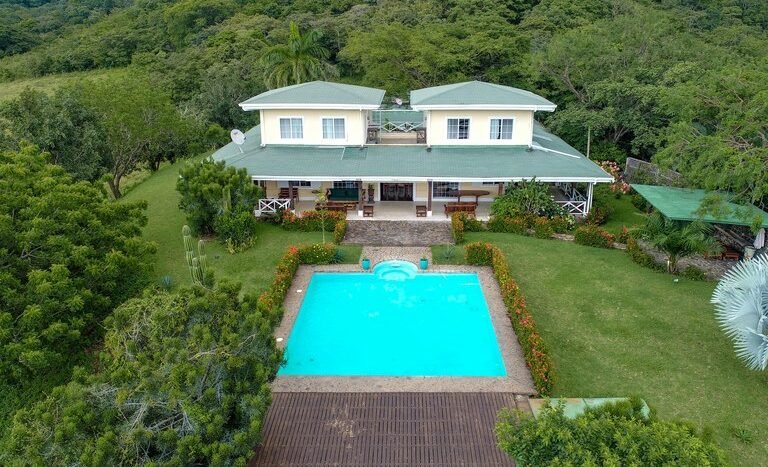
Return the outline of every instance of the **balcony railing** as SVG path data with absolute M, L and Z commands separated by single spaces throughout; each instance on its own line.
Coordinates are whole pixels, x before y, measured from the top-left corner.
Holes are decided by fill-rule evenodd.
M 270 198 L 260 199 L 259 200 L 258 208 L 254 210 L 254 214 L 258 217 L 264 214 L 273 214 L 281 210 L 285 210 L 292 209 L 292 199 Z

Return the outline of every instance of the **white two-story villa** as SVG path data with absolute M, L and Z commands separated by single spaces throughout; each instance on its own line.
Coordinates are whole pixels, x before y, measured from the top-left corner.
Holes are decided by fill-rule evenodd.
M 590 210 L 593 186 L 597 183 L 611 182 L 612 178 L 597 165 L 559 138 L 545 130 L 535 119 L 535 112 L 554 112 L 556 105 L 533 93 L 510 87 L 474 81 L 411 91 L 409 105 L 381 106 L 386 91 L 360 86 L 317 81 L 267 91 L 240 104 L 244 111 L 259 111 L 260 124 L 246 132 L 244 144 L 228 144 L 212 156 L 233 166 L 246 168 L 253 179 L 265 188 L 266 194 L 256 212 L 268 212 L 278 208 L 313 209 L 320 198 L 337 208 L 342 204 L 350 209 L 349 217 L 368 216 L 381 218 L 396 212 L 400 218 L 430 217 L 439 210 L 440 217 L 459 201 L 478 203 L 478 216 L 483 216 L 490 201 L 501 192 L 507 183 L 533 179 L 551 184 L 554 198 L 573 214 L 584 215 Z

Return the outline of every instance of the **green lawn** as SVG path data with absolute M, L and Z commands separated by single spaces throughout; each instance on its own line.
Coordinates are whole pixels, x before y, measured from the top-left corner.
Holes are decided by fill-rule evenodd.
M 600 227 L 614 234 L 618 234 L 625 225 L 629 228 L 643 224 L 646 216 L 632 204 L 630 195 L 624 195 L 618 199 L 612 194 L 606 197 L 606 201 L 613 211 L 607 222 Z
M 508 257 L 511 270 L 526 296 L 532 312 L 555 361 L 557 374 L 556 396 L 591 397 L 639 395 L 657 409 L 662 418 L 682 418 L 712 428 L 719 443 L 727 452 L 731 463 L 739 465 L 765 465 L 768 454 L 768 374 L 750 371 L 736 357 L 729 341 L 717 327 L 709 299 L 715 284 L 710 282 L 674 281 L 672 276 L 654 272 L 636 265 L 622 251 L 597 249 L 555 240 L 542 240 L 509 234 L 475 233 L 467 235 L 468 241 L 490 241 L 502 248 Z M 456 247 L 454 258 L 445 260 L 443 247 L 434 247 L 435 262 L 462 262 L 463 249 Z M 739 432 L 752 439 L 752 443 L 739 440 Z
M 189 285 L 191 282 L 185 259 L 181 230 L 185 222 L 184 214 L 178 207 L 180 197 L 175 188 L 179 168 L 187 161 L 180 161 L 175 164 L 165 166 L 157 172 L 132 188 L 122 199 L 128 201 L 144 200 L 148 202 L 148 215 L 149 221 L 144 231 L 146 238 L 155 242 L 158 247 L 155 275 L 158 282 L 165 275 L 171 276 L 174 285 Z M 322 233 L 287 232 L 276 226 L 260 223 L 255 245 L 244 252 L 232 255 L 218 242 L 214 240 L 206 241 L 206 250 L 209 267 L 213 269 L 217 279 L 231 279 L 242 283 L 244 291 L 258 292 L 264 290 L 272 279 L 277 262 L 288 245 L 317 242 L 322 240 Z M 352 246 L 341 247 L 346 262 L 356 263 L 359 258 L 361 248 Z M 332 241 L 332 233 L 326 234 L 327 241 Z
M 13 81 L 0 83 L 0 101 L 9 100 L 14 98 L 20 94 L 22 90 L 28 87 L 40 91 L 51 93 L 61 86 L 79 83 L 86 79 L 96 81 L 112 78 L 121 74 L 126 73 L 124 69 L 118 68 L 116 69 L 106 69 L 50 75 L 37 78 L 22 79 Z

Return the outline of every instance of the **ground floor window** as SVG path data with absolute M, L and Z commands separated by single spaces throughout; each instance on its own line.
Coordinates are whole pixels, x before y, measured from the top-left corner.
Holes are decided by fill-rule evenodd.
M 433 197 L 438 198 L 455 197 L 455 193 L 453 193 L 459 189 L 459 182 L 433 182 Z
M 294 186 L 299 187 L 311 187 L 313 182 L 304 180 L 300 180 L 298 181 L 294 181 L 292 182 Z
M 358 182 L 354 180 L 343 180 L 341 181 L 334 181 L 333 184 L 333 188 L 348 189 L 357 188 L 358 186 Z

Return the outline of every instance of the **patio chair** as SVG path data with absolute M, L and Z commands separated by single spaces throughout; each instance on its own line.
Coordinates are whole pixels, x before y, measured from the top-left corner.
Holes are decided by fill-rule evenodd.
M 363 217 L 373 217 L 374 215 L 374 206 L 372 205 L 364 205 L 363 208 Z
M 425 205 L 417 205 L 416 208 L 416 217 L 426 217 L 427 215 L 427 206 Z

